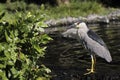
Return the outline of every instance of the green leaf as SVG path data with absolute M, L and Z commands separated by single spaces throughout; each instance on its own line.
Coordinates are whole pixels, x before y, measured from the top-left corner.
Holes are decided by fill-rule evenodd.
M 42 53 L 42 50 L 37 43 L 36 45 L 35 43 L 34 48 L 40 53 Z
M 35 80 L 49 80 L 45 77 L 39 77 Z
M 5 68 L 7 66 L 4 64 L 0 64 L 0 68 Z
M 8 59 L 7 64 L 12 66 L 13 65 L 14 65 L 13 61 L 9 60 Z
M 46 32 L 45 31 L 41 26 L 40 28 L 39 26 L 38 31 L 42 32 Z
M 18 72 L 20 71 L 18 71 L 13 67 L 12 66 L 11 71 L 15 79 L 20 73 Z
M 3 80 L 8 80 L 6 74 L 5 76 L 5 72 L 3 72 L 0 68 L 0 76 L 2 79 Z
M 41 43 L 45 44 L 48 43 L 49 40 L 51 40 L 53 39 L 46 34 L 45 34 L 41 36 Z
M 31 62 L 30 59 L 26 58 L 26 63 L 28 66 Z M 26 65 L 26 67 L 27 67 L 27 66 Z
M 40 21 L 41 22 L 37 22 L 36 25 L 40 27 L 48 27 L 46 23 L 45 25 L 45 23 Z
M 10 36 L 13 40 L 14 38 L 14 36 L 13 31 L 10 31 Z
M 15 63 L 17 59 L 17 53 L 13 51 L 11 51 L 10 56 L 10 57 L 13 61 Z
M 9 59 L 11 58 L 10 52 L 7 51 L 9 50 L 5 50 L 4 52 L 5 56 Z
M 8 36 L 7 31 L 5 31 L 5 35 L 7 43 L 8 42 L 12 42 L 12 39 Z
M 21 60 L 25 60 L 26 58 L 26 56 L 21 52 L 19 53 L 19 57 Z
M 2 19 L 4 17 L 5 13 L 4 11 L 1 15 L 0 13 L 0 19 Z
M 48 68 L 45 69 L 46 73 L 50 73 L 52 71 Z
M 43 69 L 46 73 L 50 73 L 52 71 L 44 65 L 42 63 L 41 67 L 43 67 Z
M 2 43 L 0 43 L 0 53 L 3 49 L 4 51 L 4 47 Z
M 34 45 L 34 47 L 39 54 L 38 55 L 42 57 L 44 56 L 44 52 L 46 48 L 47 47 L 40 48 L 38 44 Z
M 27 14 L 27 18 L 31 17 L 32 16 L 31 12 L 28 12 Z
M 1 56 L 0 59 L 2 61 L 6 61 L 8 59 L 5 57 Z

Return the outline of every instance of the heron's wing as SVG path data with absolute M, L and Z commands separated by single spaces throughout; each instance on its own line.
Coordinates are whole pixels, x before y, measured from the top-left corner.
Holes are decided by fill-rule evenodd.
M 89 37 L 92 38 L 90 40 L 92 39 L 92 42 L 94 42 L 94 41 L 97 42 L 97 43 L 94 44 L 90 43 L 87 46 L 88 49 L 90 49 L 92 52 L 96 53 L 99 56 L 107 60 L 108 62 L 111 62 L 112 60 L 109 50 L 107 49 L 106 44 L 103 42 L 103 40 L 95 33 L 91 30 L 88 31 L 88 33 L 87 33 Z M 99 43 L 99 45 L 97 43 Z M 100 46 L 101 45 L 101 46 Z
M 62 33 L 63 37 L 66 37 L 76 39 L 77 33 L 77 29 L 76 28 L 73 28 L 69 29 L 66 31 Z
M 104 42 L 100 37 L 101 36 L 99 36 L 94 32 L 91 30 L 90 29 L 87 33 L 90 38 L 97 42 L 101 45 L 105 47 L 106 48 L 107 48 L 105 43 Z

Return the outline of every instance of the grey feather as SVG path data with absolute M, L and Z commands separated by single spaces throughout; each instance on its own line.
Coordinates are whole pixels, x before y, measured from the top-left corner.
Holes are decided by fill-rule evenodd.
M 91 35 L 89 33 L 89 36 L 87 35 L 86 34 L 84 39 L 86 43 L 86 45 L 85 45 L 89 51 L 90 50 L 92 52 L 93 52 L 97 55 L 103 58 L 108 62 L 111 62 L 112 60 L 110 53 L 102 39 L 96 34 L 95 33 L 93 34 L 93 32 L 92 33 L 92 37 L 88 37 Z M 94 39 L 93 36 L 94 35 Z
M 107 48 L 105 43 L 104 42 L 96 33 L 91 30 L 90 29 L 87 33 L 90 38 L 97 42 L 101 45 Z

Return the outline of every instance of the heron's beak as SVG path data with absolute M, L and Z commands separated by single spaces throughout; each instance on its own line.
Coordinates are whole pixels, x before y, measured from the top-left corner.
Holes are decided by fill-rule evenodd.
M 73 24 L 68 27 L 70 28 L 75 28 L 75 26 L 77 25 Z

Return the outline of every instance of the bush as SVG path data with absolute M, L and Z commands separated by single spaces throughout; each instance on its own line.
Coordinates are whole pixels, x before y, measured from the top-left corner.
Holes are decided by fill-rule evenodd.
M 4 17 L 5 13 L 1 14 L 0 17 L 1 21 L 0 19 L 0 43 L 0 79 L 5 80 L 35 80 L 37 79 L 44 80 L 42 79 L 49 80 L 50 75 L 49 77 L 48 73 L 51 71 L 43 65 L 42 62 L 39 61 L 40 64 L 37 63 L 38 59 L 44 57 L 46 48 L 45 44 L 48 43 L 51 38 L 46 34 L 44 34 L 44 27 L 46 27 L 48 26 L 44 24 L 44 15 L 40 15 L 37 13 L 33 14 L 30 12 L 26 12 L 28 13 L 20 13 L 16 14 L 16 21 L 15 19 L 14 23 L 9 23 L 9 21 L 6 21 L 2 19 Z

